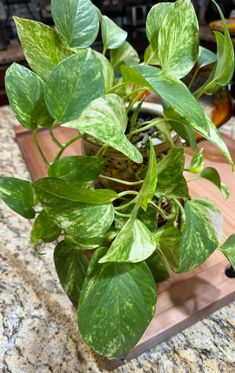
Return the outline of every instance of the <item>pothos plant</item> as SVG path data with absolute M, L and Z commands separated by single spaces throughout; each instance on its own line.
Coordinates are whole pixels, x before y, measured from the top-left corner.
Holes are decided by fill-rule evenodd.
M 203 151 L 197 151 L 196 135 L 199 134 L 217 147 L 233 167 L 229 152 L 216 127 L 197 101 L 202 95 L 213 93 L 230 82 L 234 66 L 233 46 L 225 22 L 224 33 L 215 32 L 217 55 L 199 45 L 198 23 L 191 0 L 180 0 L 155 4 L 147 16 L 146 31 L 149 44 L 142 63 L 133 47 L 126 41 L 127 33 L 105 16 L 88 0 L 51 0 L 55 28 L 30 20 L 15 17 L 18 34 L 27 61 L 32 70 L 15 63 L 8 70 L 6 76 L 6 90 L 12 110 L 22 126 L 32 130 L 35 142 L 48 169 L 48 176 L 33 182 L 5 176 L 0 177 L 0 196 L 9 207 L 27 219 L 34 219 L 30 241 L 33 245 L 55 241 L 54 264 L 61 284 L 70 299 L 77 308 L 77 320 L 81 336 L 90 347 L 100 354 L 109 357 L 123 357 L 135 346 L 150 322 L 155 312 L 157 297 L 156 284 L 169 277 L 169 271 L 180 273 L 192 270 L 204 262 L 218 248 L 235 267 L 235 236 L 231 236 L 221 247 L 213 217 L 219 221 L 219 212 L 214 203 L 206 199 L 190 199 L 185 173 L 197 174 L 196 179 L 204 178 L 214 183 L 227 198 L 229 192 L 215 169 L 203 166 Z M 135 180 L 117 179 L 101 174 L 110 155 L 110 149 L 114 149 L 136 164 Z M 144 121 L 139 120 L 146 90 L 159 94 L 163 108 L 163 116 Z M 64 150 L 77 140 L 88 136 L 101 145 L 97 154 L 90 156 L 83 155 L 63 156 Z M 58 147 L 58 154 L 53 162 L 49 163 L 39 144 L 38 135 L 39 125 L 48 128 L 51 137 Z M 53 131 L 60 126 L 76 128 L 78 135 L 62 145 Z M 185 148 L 172 140 L 172 130 L 194 150 L 191 165 L 185 166 Z M 213 66 L 204 84 L 195 91 L 194 84 L 202 68 L 208 65 Z M 115 189 L 97 188 L 97 181 L 108 180 L 124 185 L 124 191 L 117 193 Z M 158 154 L 153 144 L 155 133 L 169 145 L 167 154 Z M 91 49 L 101 27 L 103 54 Z M 135 146 L 133 137 L 138 134 L 145 136 L 144 150 Z M 181 81 L 192 72 L 193 76 L 188 86 Z M 220 8 L 213 1 L 223 19 Z

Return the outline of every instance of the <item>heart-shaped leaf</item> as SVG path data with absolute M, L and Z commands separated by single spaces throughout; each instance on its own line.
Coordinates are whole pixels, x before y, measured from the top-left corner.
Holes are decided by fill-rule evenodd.
M 123 64 L 129 66 L 133 66 L 137 65 L 140 61 L 138 54 L 136 51 L 129 42 L 125 41 L 120 47 L 116 49 L 112 49 L 110 52 L 110 60 L 113 66 L 114 70 L 120 72 L 120 66 Z
M 85 48 L 90 46 L 95 40 L 97 36 L 99 28 L 99 21 L 96 8 L 90 0 L 51 0 L 52 15 L 57 28 L 61 34 L 65 39 L 70 47 L 79 48 Z
M 110 357 L 114 357 L 118 358 L 126 356 L 131 349 L 135 346 L 153 317 L 156 305 L 156 289 L 154 281 L 150 271 L 146 263 L 131 264 L 125 263 L 107 263 L 102 265 L 98 264 L 93 261 L 90 275 L 85 280 L 82 291 L 79 298 L 78 311 L 78 324 L 81 335 L 87 344 L 98 353 Z M 105 250 L 101 250 L 96 257 L 96 262 Z
M 104 78 L 101 65 L 94 53 L 90 49 L 78 50 L 77 53 L 63 61 L 57 66 L 53 70 L 50 75 L 46 86 L 45 97 L 48 108 L 52 116 L 56 119 L 64 123 L 78 118 L 84 108 L 95 99 L 103 95 L 105 91 L 105 87 Z
M 169 11 L 167 8 L 167 14 L 163 20 L 159 30 L 158 41 L 158 51 L 160 62 L 162 69 L 170 75 L 178 78 L 182 78 L 189 73 L 198 59 L 199 47 L 199 29 L 197 17 L 191 0 L 178 0 L 170 7 Z
M 106 16 L 102 16 L 101 21 L 101 26 L 102 38 L 105 50 L 119 48 L 125 41 L 127 37 L 127 32 L 123 30 L 114 22 L 108 17 Z
M 75 181 L 80 182 L 85 182 L 93 180 L 97 178 L 102 170 L 106 162 L 105 160 L 94 156 L 68 156 L 63 158 L 56 160 L 49 166 L 48 171 L 48 176 L 51 177 L 61 178 L 67 180 Z
M 6 92 L 12 109 L 17 119 L 21 124 L 22 126 L 33 130 L 39 125 L 41 125 L 46 127 L 51 125 L 53 121 L 49 113 L 44 100 L 44 83 L 42 79 L 30 70 L 20 65 L 13 63 L 7 71 L 5 79 Z
M 217 170 L 215 168 L 211 167 L 207 167 L 203 169 L 200 174 L 200 177 L 209 181 L 215 185 L 216 187 L 220 189 L 225 199 L 227 199 L 229 195 L 229 192 L 225 185 L 221 183 L 221 179 L 219 174 Z
M 65 44 L 61 39 L 58 33 L 52 28 L 44 24 L 32 20 L 24 19 L 18 17 L 14 17 L 14 21 L 15 21 L 19 38 L 27 61 L 30 67 L 39 75 L 46 81 L 48 77 L 53 68 L 63 60 L 72 54 L 72 52 Z
M 204 47 L 200 46 L 199 49 L 199 55 L 197 63 L 198 63 L 199 68 L 201 68 L 211 64 L 217 61 L 217 57 L 213 52 L 208 49 Z
M 11 209 L 24 217 L 28 219 L 32 219 L 35 215 L 33 207 L 35 204 L 35 196 L 30 182 L 28 181 L 10 177 L 6 177 L 0 176 L 0 197 Z
M 225 256 L 229 261 L 235 270 L 235 234 L 233 234 L 226 240 L 220 248 L 220 249 Z
M 127 123 L 127 117 L 124 102 L 120 97 L 114 94 L 108 94 L 91 102 L 88 106 L 82 113 L 78 119 L 67 123 L 63 126 L 75 128 L 80 131 L 89 135 L 121 152 L 135 162 L 141 163 L 143 159 L 141 153 L 130 142 L 124 134 Z
M 43 209 L 37 217 L 33 225 L 31 233 L 30 241 L 33 245 L 38 244 L 42 242 L 51 242 L 57 239 L 61 233 L 61 229 L 55 224 L 44 210 Z
M 80 292 L 82 288 L 83 284 L 85 278 L 88 265 L 88 260 L 82 251 L 75 245 L 62 241 L 56 247 L 54 253 L 54 261 L 56 270 L 61 284 L 65 292 L 70 299 L 74 305 L 77 305 Z
M 156 246 L 152 238 L 151 232 L 147 228 L 142 222 L 137 219 L 134 220 L 130 219 L 123 227 L 113 242 L 106 255 L 100 259 L 99 263 L 112 262 L 131 262 L 133 263 L 140 262 L 150 257 L 155 250 Z
M 117 198 L 117 193 L 111 190 L 105 189 L 97 189 L 91 190 L 82 188 L 79 183 L 65 180 L 57 178 L 41 178 L 32 184 L 40 201 L 49 205 L 53 205 L 64 201 L 79 202 L 91 204 L 104 204 L 108 203 Z

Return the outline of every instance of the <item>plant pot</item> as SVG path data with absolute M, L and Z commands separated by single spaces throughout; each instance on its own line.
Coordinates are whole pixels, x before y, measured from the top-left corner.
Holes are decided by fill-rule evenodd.
M 103 175 L 127 181 L 137 181 L 142 179 L 142 173 L 146 168 L 148 164 L 147 147 L 143 146 L 144 147 L 137 147 L 143 156 L 143 163 L 137 164 L 129 159 L 123 154 L 113 149 L 108 150 L 106 154 L 107 158 L 107 162 L 102 172 Z M 83 139 L 82 147 L 85 155 L 93 156 L 97 154 L 101 146 L 101 144 L 91 137 L 87 137 L 86 139 Z M 144 103 L 141 112 L 145 115 L 154 118 L 158 116 L 162 116 L 163 111 L 161 104 L 148 103 Z M 96 187 L 102 187 L 115 190 L 115 191 L 119 192 L 130 189 L 131 187 L 108 180 L 100 179 Z M 169 147 L 161 138 L 153 138 L 154 146 L 156 154 L 159 157 L 168 152 Z M 180 140 L 177 134 L 172 130 L 172 139 L 175 144 L 180 144 Z M 141 187 L 137 186 L 135 187 L 131 186 L 132 191 L 134 189 L 138 190 Z

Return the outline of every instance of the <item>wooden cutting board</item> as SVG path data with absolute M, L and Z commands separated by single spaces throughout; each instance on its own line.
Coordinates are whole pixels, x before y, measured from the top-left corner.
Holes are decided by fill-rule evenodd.
M 193 272 L 179 275 L 172 273 L 170 279 L 162 283 L 158 287 L 158 304 L 156 313 L 145 333 L 137 345 L 124 360 L 115 360 L 107 361 L 106 368 L 111 370 L 123 364 L 133 358 L 154 347 L 159 343 L 175 334 L 210 314 L 235 299 L 235 279 L 228 278 L 225 274 L 225 270 L 229 265 L 225 258 L 217 251 L 213 256 Z M 230 187 L 231 194 L 229 199 L 225 202 L 219 191 L 216 187 L 206 181 L 199 181 L 190 183 L 190 192 L 193 197 L 207 197 L 215 201 L 220 209 L 224 218 L 224 231 L 223 240 L 235 231 L 235 175 L 231 173 L 231 169 L 224 159 L 214 146 L 203 140 L 199 146 L 204 148 L 207 159 L 205 164 L 216 168 L 219 172 L 224 183 Z M 19 127 L 15 128 L 16 138 L 32 178 L 37 179 L 46 175 L 46 169 L 33 141 L 32 133 Z M 46 129 L 39 130 L 39 141 L 43 149 L 47 155 L 49 161 L 53 160 L 59 149 L 51 140 Z M 58 128 L 55 133 L 62 143 L 66 141 L 78 133 L 72 129 Z M 64 154 L 69 155 L 77 155 L 82 153 L 82 146 L 79 140 L 68 148 Z M 235 160 L 235 142 L 230 138 L 223 136 L 231 152 L 234 162 Z M 187 161 L 189 162 L 190 158 L 188 149 Z

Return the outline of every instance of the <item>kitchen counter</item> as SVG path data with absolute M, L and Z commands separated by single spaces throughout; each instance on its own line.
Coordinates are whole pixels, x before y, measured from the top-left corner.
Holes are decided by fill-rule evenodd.
M 48 244 L 37 251 L 29 244 L 29 238 L 31 223 L 15 214 L 5 205 L 1 201 L 0 206 L 0 279 L 0 371 L 6 373 L 68 373 L 106 372 L 103 360 L 86 347 L 79 337 L 74 310 L 61 288 L 57 279 L 52 260 L 53 246 Z M 115 373 L 190 373 L 223 373 L 235 373 L 235 301 L 202 321 L 198 323 L 116 370 Z M 29 179 L 29 175 L 14 137 L 13 127 L 16 123 L 9 108 L 5 106 L 0 109 L 0 174 L 7 176 L 11 176 Z

